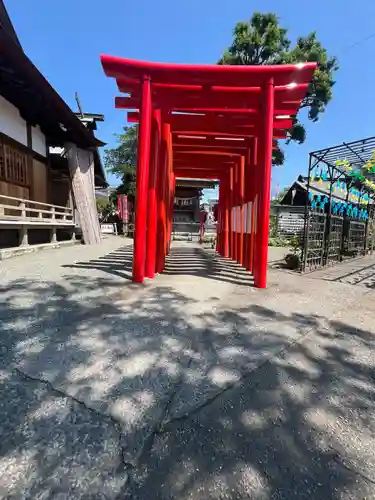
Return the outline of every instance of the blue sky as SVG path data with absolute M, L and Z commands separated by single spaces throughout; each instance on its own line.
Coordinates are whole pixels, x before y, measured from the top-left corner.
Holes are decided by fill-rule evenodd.
M 110 146 L 114 145 L 113 134 L 122 130 L 126 117 L 124 112 L 114 109 L 114 97 L 117 93 L 114 81 L 105 77 L 100 64 L 99 53 L 105 53 L 132 58 L 156 61 L 195 63 L 215 63 L 231 41 L 233 29 L 237 21 L 248 19 L 254 10 L 276 13 L 292 39 L 316 30 L 319 38 L 332 55 L 338 55 L 340 64 L 333 100 L 317 124 L 309 123 L 307 127 L 307 139 L 304 145 L 289 145 L 286 149 L 287 160 L 283 167 L 273 169 L 273 188 L 286 186 L 299 174 L 306 172 L 309 151 L 360 138 L 375 135 L 374 117 L 375 37 L 363 40 L 374 32 L 375 0 L 317 0 L 313 2 L 269 0 L 237 1 L 197 0 L 182 1 L 162 0 L 148 0 L 128 2 L 124 0 L 4 0 L 8 11 L 26 53 L 70 106 L 75 109 L 74 92 L 78 92 L 85 111 L 105 114 L 105 124 L 99 124 L 98 136 Z M 116 184 L 115 178 L 109 178 L 110 182 Z

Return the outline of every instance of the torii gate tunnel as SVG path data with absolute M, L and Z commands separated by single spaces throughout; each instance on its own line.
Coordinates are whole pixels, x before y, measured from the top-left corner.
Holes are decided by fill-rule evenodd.
M 267 268 L 271 175 L 273 140 L 285 138 L 308 88 L 317 63 L 301 63 L 293 65 L 246 66 L 192 65 L 153 63 L 102 55 L 101 60 L 106 75 L 116 79 L 119 91 L 127 95 L 114 98 L 116 108 L 134 110 L 128 113 L 128 122 L 139 123 L 133 268 L 133 281 L 142 283 L 145 277 L 153 278 L 164 270 L 166 257 L 170 250 L 175 184 L 176 177 L 202 179 L 217 179 L 219 183 L 217 250 L 220 255 L 238 262 L 253 274 L 255 287 L 265 288 L 267 283 Z

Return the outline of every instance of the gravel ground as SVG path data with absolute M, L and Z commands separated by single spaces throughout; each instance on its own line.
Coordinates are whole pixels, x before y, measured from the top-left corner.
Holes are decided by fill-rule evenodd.
M 140 287 L 130 282 L 131 242 L 118 238 L 107 238 L 99 246 L 58 249 L 4 261 L 0 265 L 1 318 L 0 335 L 0 499 L 92 499 L 99 498 L 166 499 L 323 499 L 375 498 L 374 385 L 374 290 L 365 287 L 271 270 L 267 291 L 254 290 L 248 273 L 195 244 L 175 243 L 164 274 Z M 274 251 L 269 260 L 279 258 Z

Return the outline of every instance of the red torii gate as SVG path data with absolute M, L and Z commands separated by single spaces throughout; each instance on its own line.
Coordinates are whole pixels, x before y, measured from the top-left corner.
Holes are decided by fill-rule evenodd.
M 139 123 L 133 274 L 133 281 L 141 283 L 147 277 L 151 278 L 164 270 L 166 256 L 170 249 L 175 181 L 175 177 L 219 179 L 219 192 L 217 252 L 236 261 L 253 273 L 256 287 L 266 288 L 271 173 L 273 140 L 284 138 L 307 90 L 317 63 L 301 63 L 293 65 L 249 66 L 189 65 L 153 63 L 102 55 L 101 60 L 106 75 L 116 79 L 119 90 L 128 96 L 115 97 L 116 108 L 140 111 L 128 112 L 128 122 Z

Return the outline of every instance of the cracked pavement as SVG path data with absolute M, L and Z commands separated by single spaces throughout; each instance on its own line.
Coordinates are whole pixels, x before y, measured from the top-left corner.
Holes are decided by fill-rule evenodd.
M 1 319 L 0 336 L 0 498 L 9 499 L 268 499 L 354 499 L 375 498 L 374 307 L 375 292 L 371 286 L 356 286 L 336 280 L 327 281 L 317 275 L 299 276 L 274 269 L 270 271 L 270 287 L 264 292 L 251 287 L 251 278 L 240 268 L 193 244 L 175 243 L 165 274 L 141 287 L 130 283 L 131 247 L 120 238 L 107 238 L 100 246 L 59 249 L 5 261 L 0 264 Z M 277 249 L 271 249 L 270 259 L 276 258 Z

